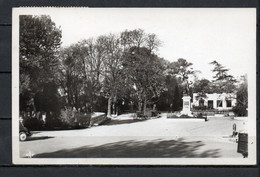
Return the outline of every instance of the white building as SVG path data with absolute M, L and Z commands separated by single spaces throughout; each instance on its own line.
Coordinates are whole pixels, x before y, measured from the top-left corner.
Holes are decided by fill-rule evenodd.
M 201 97 L 199 93 L 193 93 L 193 101 L 192 106 L 195 107 L 200 107 L 205 106 L 209 109 L 216 109 L 221 111 L 222 110 L 231 110 L 233 106 L 235 106 L 237 102 L 236 98 L 236 94 L 232 93 L 220 93 L 206 94 L 205 93 L 206 97 Z

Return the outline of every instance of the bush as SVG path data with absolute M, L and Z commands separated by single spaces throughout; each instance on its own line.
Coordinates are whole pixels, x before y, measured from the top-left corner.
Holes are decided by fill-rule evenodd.
M 43 128 L 44 121 L 43 123 L 43 121 L 36 118 L 29 118 L 25 120 L 24 119 L 23 125 L 24 123 L 24 126 L 30 130 L 34 131 L 37 130 L 42 130 Z
M 79 112 L 75 114 L 76 122 L 77 125 L 75 126 L 80 127 L 89 127 L 91 118 L 91 114 L 90 113 L 88 114 Z
M 66 124 L 70 126 L 74 126 L 75 118 L 74 113 L 72 107 L 68 107 L 66 108 L 61 110 L 59 120 L 60 118 L 61 122 Z
M 56 116 L 56 115 L 54 116 L 46 117 L 46 122 L 44 126 L 44 129 L 47 130 L 60 129 L 62 126 L 62 122 L 58 117 L 60 116 Z
M 248 116 L 247 108 L 244 106 L 240 105 L 236 105 L 236 106 L 232 108 L 233 111 L 236 116 Z
M 183 114 L 179 117 L 182 118 L 192 118 L 194 117 L 184 114 Z
M 194 117 L 199 118 L 206 118 L 207 117 L 207 113 L 199 113 L 196 115 L 194 115 Z
M 146 120 L 147 116 L 145 115 L 144 115 L 143 111 L 136 111 L 136 118 L 145 118 Z
M 85 114 L 72 109 L 71 107 L 67 107 L 69 108 L 62 109 L 60 115 L 59 120 L 60 118 L 61 122 L 69 127 L 73 128 L 88 127 L 90 124 L 91 114 Z

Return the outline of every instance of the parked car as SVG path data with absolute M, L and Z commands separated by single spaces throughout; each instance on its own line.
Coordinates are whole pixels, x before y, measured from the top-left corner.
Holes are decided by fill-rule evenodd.
M 28 137 L 32 135 L 30 131 L 22 124 L 23 123 L 19 121 L 19 137 L 20 141 L 25 141 Z

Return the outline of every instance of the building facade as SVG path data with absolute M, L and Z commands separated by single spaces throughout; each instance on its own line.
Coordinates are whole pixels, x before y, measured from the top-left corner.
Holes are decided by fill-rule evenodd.
M 221 111 L 222 110 L 230 110 L 235 106 L 237 102 L 236 98 L 236 94 L 232 93 L 220 93 L 206 94 L 202 96 L 198 93 L 193 93 L 193 98 L 192 107 L 205 107 L 208 109 L 216 109 Z

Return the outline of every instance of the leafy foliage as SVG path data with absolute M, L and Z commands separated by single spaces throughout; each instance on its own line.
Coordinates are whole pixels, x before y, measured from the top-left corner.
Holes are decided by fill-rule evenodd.
M 142 47 L 143 48 L 133 47 L 125 54 L 124 58 L 125 58 L 123 65 L 126 73 L 128 74 L 129 80 L 133 87 L 136 91 L 139 103 L 139 111 L 141 111 L 141 106 L 143 103 L 144 109 L 145 112 L 147 102 L 151 101 L 152 98 L 154 98 L 158 97 L 161 93 L 163 89 L 164 80 L 163 75 L 163 71 L 164 69 L 162 64 L 160 60 L 156 55 L 152 54 L 151 53 L 149 49 Z
M 241 79 L 241 83 L 239 85 L 237 89 L 237 105 L 234 107 L 233 108 L 234 113 L 239 116 L 247 116 L 248 100 L 248 89 L 247 76 L 243 76 Z
M 19 57 L 20 61 L 20 72 L 24 74 L 28 74 L 31 80 L 31 84 L 33 83 L 38 85 L 44 83 L 54 80 L 55 76 L 54 72 L 57 66 L 57 62 L 56 53 L 60 45 L 61 41 L 61 30 L 55 26 L 55 23 L 51 21 L 50 16 L 37 16 L 22 15 L 20 18 L 20 32 L 19 47 L 20 53 Z
M 205 93 L 212 93 L 229 92 L 237 91 L 237 95 L 238 103 L 234 110 L 243 111 L 247 109 L 247 83 L 245 79 L 236 89 L 234 77 L 228 74 L 229 70 L 216 61 L 210 62 L 213 66 L 214 80 L 210 81 L 206 79 L 197 80 L 194 82 L 196 71 L 192 69 L 193 64 L 182 58 L 174 62 L 170 62 L 162 58 L 158 57 L 157 52 L 162 43 L 156 34 L 150 34 L 141 29 L 130 30 L 126 30 L 118 34 L 110 34 L 82 40 L 65 48 L 60 48 L 62 35 L 61 29 L 56 26 L 49 16 L 44 15 L 38 16 L 22 15 L 20 18 L 20 53 L 19 57 L 20 61 L 20 110 L 23 112 L 30 112 L 35 111 L 42 112 L 46 112 L 46 127 L 66 125 L 70 126 L 87 125 L 90 113 L 94 111 L 100 111 L 107 112 L 108 117 L 114 112 L 130 110 L 130 112 L 137 110 L 145 115 L 152 107 L 156 107 L 160 110 L 172 112 L 181 110 L 182 104 L 182 98 L 183 92 L 190 95 L 195 92 L 199 92 L 199 97 L 205 97 Z M 36 127 L 41 125 L 36 120 L 32 120 L 29 124 Z M 245 113 L 236 113 L 242 115 Z
M 206 79 L 202 79 L 200 80 L 199 80 L 195 82 L 194 81 L 193 89 L 192 89 L 194 93 L 200 93 L 198 92 L 203 93 L 208 93 L 212 92 L 210 90 L 210 81 Z
M 125 78 L 122 64 L 123 60 L 122 58 L 123 54 L 123 49 L 121 45 L 121 40 L 119 36 L 110 34 L 111 35 L 99 37 L 101 38 L 98 39 L 101 39 L 104 50 L 105 55 L 104 62 L 104 70 L 103 74 L 104 78 L 103 87 L 103 94 L 108 97 L 108 109 L 107 107 L 108 112 L 107 115 L 111 117 L 111 107 L 112 101 L 114 105 L 117 101 L 118 97 L 120 94 L 124 94 L 124 88 L 126 83 L 125 82 L 124 78 Z
M 213 90 L 213 92 L 220 93 L 225 92 L 229 93 L 234 91 L 235 89 L 235 85 L 236 81 L 233 76 L 228 74 L 229 69 L 226 68 L 215 60 L 209 64 L 214 65 L 214 69 L 212 71 L 216 74 L 212 77 L 216 80 L 213 80 L 213 84 L 211 86 L 211 90 Z
M 226 68 L 215 60 L 209 63 L 212 65 L 214 65 L 214 69 L 211 71 L 216 74 L 213 77 L 216 81 L 221 80 L 234 80 L 234 77 L 233 76 L 228 74 L 227 72 L 230 70 Z
M 181 82 L 183 85 L 185 93 L 189 95 L 191 93 L 190 90 L 190 86 L 193 84 L 191 80 L 190 81 L 191 77 L 192 76 L 196 73 L 195 72 L 191 66 L 194 64 L 188 62 L 187 60 L 181 58 L 174 62 L 170 63 L 169 68 L 169 74 L 174 75 L 179 78 L 180 78 Z
M 44 88 L 46 84 L 51 83 L 56 83 L 57 70 L 58 62 L 56 55 L 61 43 L 61 30 L 55 26 L 55 23 L 51 21 L 50 17 L 44 15 L 40 16 L 22 15 L 20 17 L 20 29 L 19 50 L 20 72 L 20 94 L 22 99 L 24 99 L 24 109 L 25 111 L 28 107 L 29 102 L 25 100 L 32 100 L 37 92 L 41 92 Z M 34 106 L 33 104 L 31 110 Z M 50 98 L 46 98 L 47 100 Z
M 165 81 L 165 87 L 159 98 L 159 100 L 157 103 L 157 108 L 162 111 L 166 111 L 170 112 L 179 111 L 182 107 L 182 88 L 175 76 L 167 75 L 166 74 Z

